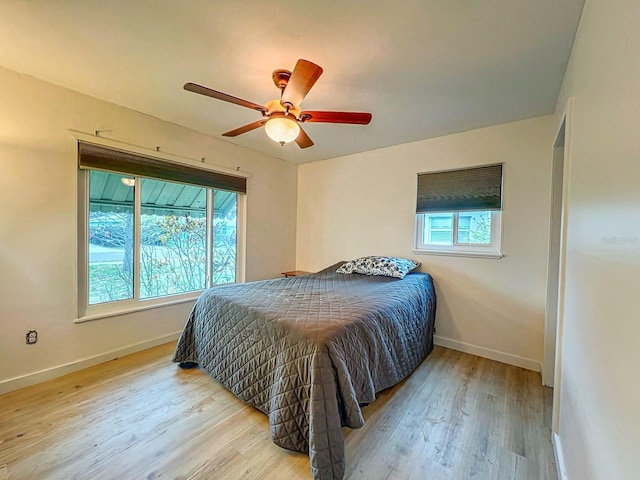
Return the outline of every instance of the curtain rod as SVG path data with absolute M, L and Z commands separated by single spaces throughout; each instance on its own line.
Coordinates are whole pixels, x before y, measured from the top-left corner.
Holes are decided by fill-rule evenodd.
M 235 169 L 205 162 L 206 157 L 202 157 L 198 159 L 191 157 L 162 150 L 159 146 L 152 148 L 108 137 L 101 136 L 101 132 L 106 132 L 110 130 L 96 130 L 92 133 L 83 132 L 73 129 L 68 130 L 78 139 L 97 143 L 106 146 L 112 146 L 116 147 L 119 145 L 135 149 L 133 153 L 150 154 L 159 154 L 167 159 L 176 161 L 178 159 L 187 160 L 195 165 L 204 165 L 214 170 L 229 174 L 248 178 L 252 174 L 241 170 L 239 165 Z M 99 139 L 98 143 L 93 139 Z M 117 145 L 109 145 L 110 142 Z

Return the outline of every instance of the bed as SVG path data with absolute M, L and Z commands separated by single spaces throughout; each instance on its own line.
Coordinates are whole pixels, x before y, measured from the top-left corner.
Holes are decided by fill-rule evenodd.
M 345 451 L 342 427 L 360 428 L 364 423 L 361 407 L 375 400 L 377 392 L 394 385 L 411 373 L 432 350 L 436 299 L 431 275 L 414 271 L 401 279 L 384 276 L 336 273 L 341 262 L 315 274 L 263 281 L 217 286 L 203 292 L 194 306 L 178 342 L 173 360 L 183 366 L 199 365 L 240 399 L 266 414 L 269 419 L 271 437 L 274 443 L 284 448 L 309 454 L 313 479 L 342 479 L 345 471 Z

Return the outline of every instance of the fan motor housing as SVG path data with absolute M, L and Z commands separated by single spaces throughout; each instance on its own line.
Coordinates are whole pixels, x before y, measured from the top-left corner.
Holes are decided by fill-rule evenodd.
M 277 69 L 272 74 L 272 78 L 275 85 L 278 89 L 283 90 L 287 85 L 292 73 L 291 71 L 283 69 Z
M 266 108 L 265 116 L 270 116 L 276 113 L 287 113 L 293 115 L 296 119 L 300 119 L 301 112 L 299 108 L 292 107 L 288 105 L 283 105 L 278 99 L 274 99 L 267 102 L 264 107 Z

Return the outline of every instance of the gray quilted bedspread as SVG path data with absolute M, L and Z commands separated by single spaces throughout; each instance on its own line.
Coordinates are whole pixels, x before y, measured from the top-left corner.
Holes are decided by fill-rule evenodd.
M 313 479 L 342 479 L 345 471 L 345 453 L 342 427 L 360 428 L 364 422 L 360 405 L 375 401 L 376 392 L 394 385 L 411 373 L 433 348 L 433 330 L 436 300 L 431 276 L 423 273 L 411 273 L 401 280 L 387 277 L 335 273 L 339 263 L 318 273 L 297 277 L 219 286 L 205 291 L 195 304 L 177 345 L 173 362 L 195 362 L 238 397 L 268 415 L 272 442 L 284 448 L 309 454 Z

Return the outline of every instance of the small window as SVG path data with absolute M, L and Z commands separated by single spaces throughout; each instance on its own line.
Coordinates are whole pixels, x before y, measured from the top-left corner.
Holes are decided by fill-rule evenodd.
M 491 166 L 422 174 L 418 174 L 418 185 L 415 232 L 415 253 L 425 253 L 500 257 L 502 190 L 502 165 Z
M 500 230 L 501 216 L 500 212 L 479 211 L 477 212 L 452 212 L 448 214 L 418 214 L 416 220 L 416 253 L 450 254 L 496 256 L 500 256 Z

